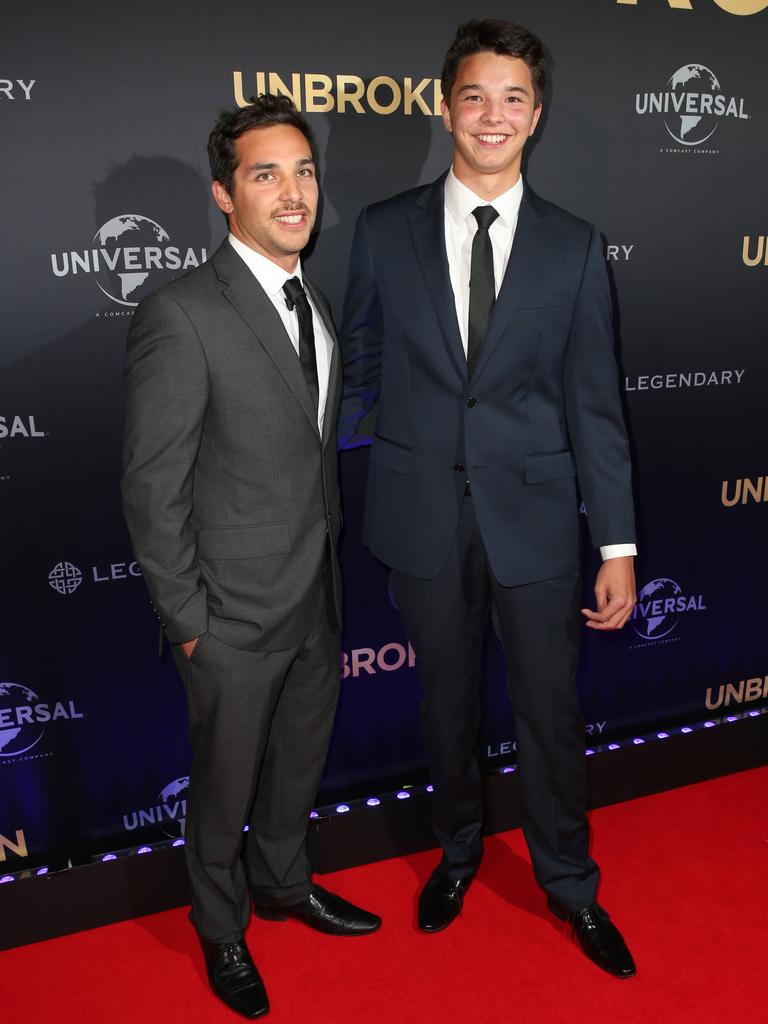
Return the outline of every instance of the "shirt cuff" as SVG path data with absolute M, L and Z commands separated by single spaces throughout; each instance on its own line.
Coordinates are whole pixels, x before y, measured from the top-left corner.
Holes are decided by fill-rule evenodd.
M 612 544 L 599 547 L 603 561 L 613 558 L 620 557 L 633 556 L 637 556 L 637 549 L 635 544 Z

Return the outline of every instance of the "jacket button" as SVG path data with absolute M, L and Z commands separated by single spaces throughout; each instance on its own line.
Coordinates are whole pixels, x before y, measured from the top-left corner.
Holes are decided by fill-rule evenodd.
M 461 473 L 465 472 L 465 465 L 461 463 L 458 463 L 453 466 L 454 471 Z
M 466 402 L 466 406 L 471 409 L 474 409 L 478 404 L 476 398 L 470 397 Z

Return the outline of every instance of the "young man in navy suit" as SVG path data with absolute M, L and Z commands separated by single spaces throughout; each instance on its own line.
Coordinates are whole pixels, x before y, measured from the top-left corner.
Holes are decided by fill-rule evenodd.
M 615 977 L 630 977 L 636 970 L 624 940 L 597 900 L 598 867 L 589 855 L 585 809 L 584 730 L 575 683 L 581 622 L 598 631 L 621 629 L 634 607 L 634 526 L 630 459 L 620 403 L 609 288 L 600 237 L 594 227 L 536 196 L 521 178 L 522 153 L 539 120 L 547 74 L 541 41 L 520 26 L 500 21 L 473 21 L 461 27 L 446 56 L 442 76 L 444 126 L 453 136 L 453 167 L 437 181 L 364 209 L 357 223 L 342 332 L 345 368 L 341 444 L 354 435 L 367 410 L 379 403 L 371 455 L 363 537 L 373 553 L 392 569 L 391 587 L 417 658 L 423 693 L 422 730 L 435 789 L 432 817 L 443 858 L 419 897 L 419 926 L 430 933 L 452 923 L 481 861 L 482 794 L 477 752 L 482 641 L 492 606 L 507 658 L 515 718 L 523 826 L 535 873 L 554 915 L 570 921 L 585 954 Z M 591 536 L 604 558 L 595 583 L 596 610 L 579 609 L 579 491 L 586 505 Z

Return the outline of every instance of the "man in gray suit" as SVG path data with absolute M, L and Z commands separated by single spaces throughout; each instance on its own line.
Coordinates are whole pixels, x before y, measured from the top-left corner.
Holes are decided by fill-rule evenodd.
M 266 992 L 243 940 L 252 902 L 259 917 L 279 920 L 291 915 L 326 933 L 350 935 L 376 930 L 381 920 L 311 883 L 306 848 L 308 816 L 321 779 L 338 695 L 340 582 L 335 546 L 340 525 L 335 436 L 340 387 L 340 359 L 330 310 L 323 296 L 303 277 L 299 257 L 314 226 L 318 199 L 315 146 L 307 124 L 285 97 L 262 96 L 243 110 L 222 114 L 208 141 L 214 199 L 228 220 L 229 236 L 209 262 L 154 294 L 139 305 L 128 338 L 123 488 L 125 514 L 135 550 L 187 692 L 193 757 L 188 804 L 186 853 L 192 894 L 191 918 L 200 936 L 212 989 L 230 1007 L 251 1019 L 268 1011 Z

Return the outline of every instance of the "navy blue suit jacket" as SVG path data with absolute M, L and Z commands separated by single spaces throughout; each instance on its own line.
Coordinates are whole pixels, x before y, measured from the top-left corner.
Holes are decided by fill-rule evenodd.
M 561 576 L 579 568 L 578 486 L 586 506 L 594 546 L 635 541 L 629 450 L 620 403 L 609 288 L 601 241 L 595 228 L 525 189 L 512 251 L 474 373 L 469 377 L 456 315 L 445 246 L 443 178 L 364 209 L 356 226 L 342 329 L 345 389 L 340 426 L 341 446 L 353 437 L 365 413 L 378 401 L 376 428 L 371 450 L 363 538 L 373 554 L 393 569 L 420 578 L 434 578 L 445 562 L 455 532 L 466 479 L 470 481 L 477 518 L 494 575 L 503 585 L 513 586 Z

